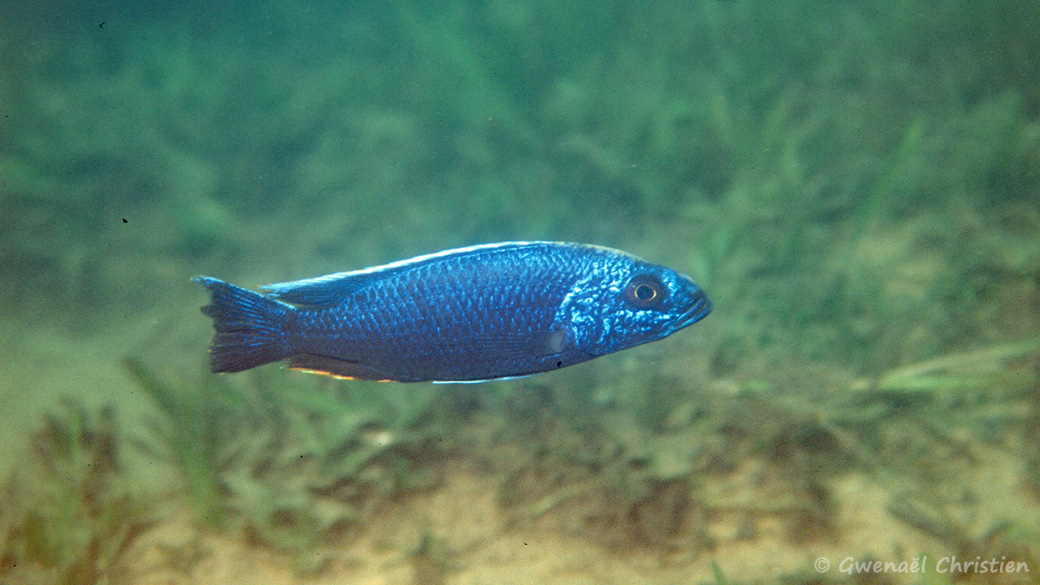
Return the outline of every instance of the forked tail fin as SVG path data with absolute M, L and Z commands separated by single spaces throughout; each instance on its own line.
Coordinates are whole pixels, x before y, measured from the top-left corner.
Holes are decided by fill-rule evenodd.
M 286 318 L 295 308 L 255 292 L 207 276 L 198 276 L 193 278 L 210 292 L 212 302 L 202 308 L 202 312 L 213 319 L 215 333 L 210 350 L 210 370 L 215 373 L 238 372 L 286 358 L 292 353 L 282 326 Z

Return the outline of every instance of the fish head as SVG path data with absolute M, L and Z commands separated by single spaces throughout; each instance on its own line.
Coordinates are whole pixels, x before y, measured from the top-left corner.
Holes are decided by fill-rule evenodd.
M 664 338 L 702 319 L 710 313 L 712 305 L 704 291 L 690 278 L 671 269 L 632 257 L 627 257 L 608 268 L 597 271 L 597 276 L 586 281 L 585 302 L 572 306 L 571 322 L 574 326 L 575 336 L 582 350 L 592 355 L 604 355 Z

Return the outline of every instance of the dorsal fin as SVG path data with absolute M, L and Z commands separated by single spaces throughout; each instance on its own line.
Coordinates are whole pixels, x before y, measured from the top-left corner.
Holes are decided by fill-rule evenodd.
M 356 271 L 331 274 L 319 277 L 295 281 L 265 285 L 260 287 L 268 297 L 292 304 L 314 306 L 335 304 L 357 291 L 365 287 L 378 274 L 370 272 Z
M 375 280 L 384 278 L 393 273 L 408 270 L 418 266 L 440 260 L 456 259 L 519 248 L 541 245 L 552 245 L 545 242 L 503 242 L 452 249 L 378 266 L 353 271 L 336 273 L 308 279 L 267 285 L 260 287 L 268 297 L 293 304 L 315 306 L 335 304 L 367 286 Z

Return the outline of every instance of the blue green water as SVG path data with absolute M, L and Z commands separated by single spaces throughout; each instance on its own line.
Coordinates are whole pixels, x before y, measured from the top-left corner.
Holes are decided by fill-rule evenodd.
M 221 563 L 213 537 L 271 553 L 289 575 L 334 581 L 350 561 L 381 575 L 371 550 L 392 551 L 400 559 L 383 582 L 476 583 L 514 532 L 493 524 L 463 536 L 441 517 L 460 476 L 525 538 L 570 539 L 606 556 L 628 584 L 712 580 L 712 559 L 732 582 L 765 582 L 778 571 L 796 583 L 810 580 L 817 556 L 906 560 L 918 555 L 1021 559 L 1040 572 L 1040 387 L 1040 3 L 1022 0 L 865 2 L 708 0 L 591 3 L 543 0 L 318 2 L 21 3 L 0 7 L 0 270 L 2 470 L 13 479 L 3 506 L 1 582 L 133 582 L 156 574 L 184 580 Z M 209 331 L 191 275 L 211 274 L 251 287 L 379 264 L 454 247 L 506 240 L 574 240 L 624 249 L 688 274 L 709 293 L 716 309 L 704 323 L 659 343 L 542 377 L 470 387 L 405 387 L 315 379 L 277 369 L 215 379 L 204 372 Z M 201 537 L 152 563 L 155 510 L 172 508 Z M 543 574 L 502 560 L 496 577 L 549 583 L 608 582 L 580 562 Z M 372 537 L 376 518 L 400 526 L 399 539 Z M 1012 582 L 968 571 L 972 582 Z M 925 576 L 900 573 L 895 582 L 924 582 Z M 79 526 L 63 538 L 55 526 Z

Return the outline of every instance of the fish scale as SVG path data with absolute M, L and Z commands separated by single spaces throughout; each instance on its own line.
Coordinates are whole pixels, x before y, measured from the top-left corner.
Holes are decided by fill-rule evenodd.
M 567 366 L 665 337 L 705 317 L 713 307 L 704 292 L 688 277 L 618 250 L 582 244 L 549 242 L 506 242 L 444 251 L 382 266 L 262 287 L 262 294 L 209 277 L 195 277 L 211 294 L 211 303 L 202 309 L 214 322 L 216 333 L 209 352 L 213 372 L 236 372 L 287 358 L 290 368 L 351 378 L 403 381 L 475 381 L 529 375 Z

